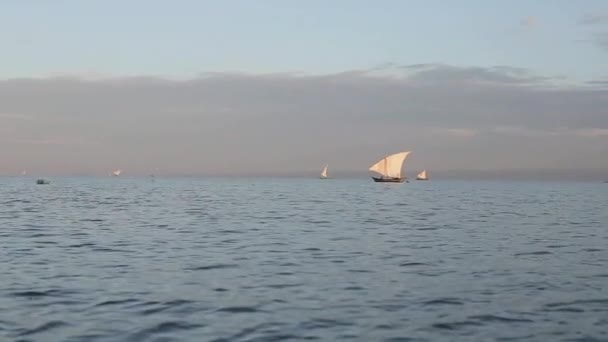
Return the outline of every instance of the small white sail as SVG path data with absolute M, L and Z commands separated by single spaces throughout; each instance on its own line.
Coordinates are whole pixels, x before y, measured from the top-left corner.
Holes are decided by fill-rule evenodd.
M 401 172 L 402 166 L 405 160 L 412 151 L 407 151 L 390 155 L 382 159 L 370 167 L 369 170 L 377 173 L 387 178 L 401 178 Z
M 123 172 L 121 171 L 123 170 L 119 169 L 117 170 L 116 170 L 112 172 L 112 176 L 121 176 L 119 175 Z
M 322 171 L 321 174 L 321 178 L 328 178 L 328 165 L 326 165 Z
M 22 171 L 21 175 L 25 176 L 26 174 L 27 176 L 27 172 L 25 170 L 23 171 Z
M 424 170 L 417 175 L 417 180 L 425 180 L 429 179 L 427 177 L 426 170 Z

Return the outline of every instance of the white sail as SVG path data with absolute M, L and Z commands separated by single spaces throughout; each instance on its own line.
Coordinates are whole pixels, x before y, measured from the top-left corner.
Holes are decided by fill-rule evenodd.
M 328 165 L 326 165 L 322 171 L 321 174 L 321 178 L 327 178 L 328 176 Z
M 119 169 L 112 172 L 113 177 L 114 176 L 121 176 L 119 175 L 123 172 L 121 171 L 123 170 Z
M 417 175 L 417 179 L 421 180 L 425 180 L 427 179 L 426 170 L 424 170 Z
M 407 151 L 390 155 L 384 158 L 373 165 L 368 169 L 385 177 L 390 178 L 401 178 L 401 172 L 402 166 L 407 156 L 412 152 Z

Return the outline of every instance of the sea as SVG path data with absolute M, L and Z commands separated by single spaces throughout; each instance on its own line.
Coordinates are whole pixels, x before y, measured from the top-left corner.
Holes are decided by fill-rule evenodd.
M 339 179 L 269 178 L 55 177 L 46 185 L 37 185 L 31 177 L 1 177 L 0 182 L 0 341 L 463 341 L 608 341 L 608 184 L 585 182 L 471 181 L 435 180 L 395 184 L 374 183 L 368 178 Z

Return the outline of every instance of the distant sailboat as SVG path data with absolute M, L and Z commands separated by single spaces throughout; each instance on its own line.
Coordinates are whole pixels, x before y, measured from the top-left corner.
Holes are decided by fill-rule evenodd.
M 22 177 L 23 176 L 27 175 L 27 173 L 25 170 L 21 172 Z
M 321 179 L 325 179 L 329 178 L 328 173 L 328 165 L 325 165 L 325 166 L 321 173 L 320 177 Z
M 111 175 L 116 177 L 119 176 L 121 176 L 119 175 L 123 172 L 121 171 L 123 170 L 119 169 L 114 171 L 111 173 Z
M 428 180 L 428 177 L 426 173 L 426 170 L 424 170 L 418 174 L 416 178 L 416 180 Z
M 406 151 L 387 156 L 376 163 L 369 168 L 369 171 L 372 171 L 380 175 L 380 177 L 371 176 L 375 182 L 382 182 L 401 183 L 405 181 L 406 177 L 401 175 L 402 166 L 406 158 L 412 151 Z

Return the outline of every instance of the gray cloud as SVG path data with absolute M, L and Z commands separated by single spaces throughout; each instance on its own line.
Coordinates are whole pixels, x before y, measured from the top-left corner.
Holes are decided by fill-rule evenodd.
M 529 17 L 524 18 L 520 21 L 520 25 L 525 28 L 530 29 L 534 28 L 534 27 L 538 26 L 538 20 L 536 17 L 532 16 L 527 16 Z
M 156 169 L 170 174 L 281 173 L 314 171 L 328 161 L 335 170 L 363 170 L 381 155 L 397 150 L 413 149 L 409 168 L 425 167 L 433 169 L 564 168 L 572 167 L 607 168 L 608 92 L 601 84 L 565 85 L 562 79 L 536 75 L 525 69 L 502 66 L 488 68 L 427 64 L 401 66 L 390 64 L 374 69 L 315 76 L 283 74 L 255 75 L 232 73 L 205 74 L 191 80 L 172 80 L 150 77 L 85 80 L 72 77 L 39 79 L 16 79 L 0 81 L 0 121 L 0 127 L 11 127 L 0 135 L 1 173 L 12 173 L 26 169 L 60 173 L 71 172 L 106 174 L 109 169 L 120 167 L 132 173 L 146 174 Z M 574 166 L 564 151 L 582 156 Z
M 5 121 L 12 120 L 30 120 L 33 118 L 30 116 L 21 114 L 13 113 L 0 113 L 0 119 L 7 120 Z
M 594 14 L 586 14 L 579 20 L 579 24 L 590 27 L 592 29 L 591 38 L 584 40 L 592 43 L 602 49 L 608 50 L 608 31 L 605 29 L 608 28 L 608 14 L 600 13 Z
M 579 20 L 579 24 L 586 25 L 597 25 L 608 24 L 608 14 L 599 14 L 595 13 L 597 14 L 586 14 Z
M 418 64 L 409 66 L 403 66 L 404 69 L 413 71 L 409 76 L 408 80 L 423 82 L 439 82 L 443 83 L 447 82 L 466 83 L 482 82 L 500 84 L 530 84 L 550 81 L 553 80 L 560 80 L 560 78 L 554 77 L 543 77 L 536 75 L 525 69 L 507 66 L 481 67 L 461 67 L 439 64 Z
M 604 87 L 608 87 L 608 79 L 600 80 L 599 78 L 598 80 L 594 80 L 588 81 L 586 83 L 593 86 Z
M 608 32 L 602 32 L 600 33 L 596 33 L 594 36 L 594 40 L 597 45 L 602 48 L 607 49 L 608 49 Z

